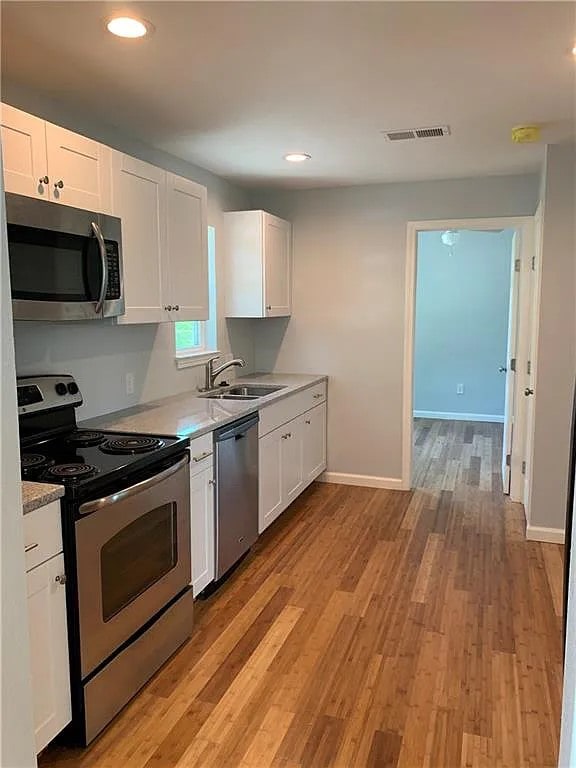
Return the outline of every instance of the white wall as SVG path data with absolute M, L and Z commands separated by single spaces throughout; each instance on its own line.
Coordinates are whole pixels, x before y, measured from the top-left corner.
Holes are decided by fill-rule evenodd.
M 536 528 L 564 529 L 568 480 L 570 429 L 573 392 L 576 374 L 576 333 L 575 316 L 576 294 L 576 245 L 575 232 L 576 216 L 575 199 L 576 154 L 574 145 L 549 145 L 547 149 L 545 166 L 542 178 L 541 195 L 543 205 L 540 320 L 535 391 L 533 472 L 529 524 Z
M 0 767 L 5 768 L 29 768 L 36 765 L 32 715 L 32 696 L 31 692 L 23 526 L 19 461 L 19 453 L 11 302 L 9 288 L 4 199 L 1 165 L 0 160 L 0 356 L 1 364 L 0 387 L 0 590 L 1 594 L 0 715 Z
M 538 201 L 538 177 L 529 175 L 460 180 L 364 186 L 324 190 L 254 193 L 252 207 L 261 207 L 291 220 L 294 226 L 294 298 L 292 320 L 265 320 L 255 323 L 255 362 L 257 370 L 320 372 L 332 377 L 329 383 L 329 471 L 397 479 L 401 477 L 404 314 L 406 223 L 413 220 L 533 215 Z
M 442 231 L 424 231 L 418 233 L 414 355 L 414 415 L 452 414 L 456 417 L 473 415 L 485 420 L 503 421 L 505 400 L 505 377 L 498 368 L 506 365 L 514 229 L 506 229 L 499 232 L 489 231 L 460 230 L 457 244 L 451 249 L 442 243 Z M 457 394 L 457 384 L 463 384 L 463 394 Z
M 198 368 L 176 369 L 174 357 L 173 325 L 169 323 L 156 325 L 116 326 L 113 321 L 68 323 L 32 323 L 19 321 L 15 323 L 16 365 L 18 375 L 50 372 L 71 373 L 76 377 L 86 402 L 78 413 L 78 418 L 83 419 L 194 388 L 202 379 L 202 371 Z M 123 136 L 112 128 L 87 116 L 71 112 L 50 98 L 4 83 L 2 97 L 7 103 L 84 134 L 127 153 L 204 184 L 208 190 L 208 223 L 216 229 L 217 283 L 223 285 L 222 211 L 246 208 L 247 200 L 246 193 L 209 172 Z M 218 343 L 222 353 L 243 356 L 248 364 L 244 372 L 254 370 L 252 320 L 224 320 L 224 296 L 218 292 Z M 127 372 L 135 374 L 135 390 L 133 395 L 126 395 L 125 378 Z

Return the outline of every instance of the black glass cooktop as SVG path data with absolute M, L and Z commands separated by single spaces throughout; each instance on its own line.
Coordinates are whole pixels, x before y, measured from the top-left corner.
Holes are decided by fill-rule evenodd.
M 188 438 L 180 438 L 108 432 L 100 432 L 78 429 L 51 439 L 27 444 L 21 451 L 21 475 L 23 479 L 66 485 L 66 495 L 74 496 L 95 487 L 125 479 L 127 484 L 133 483 L 134 474 L 183 451 L 189 443 Z

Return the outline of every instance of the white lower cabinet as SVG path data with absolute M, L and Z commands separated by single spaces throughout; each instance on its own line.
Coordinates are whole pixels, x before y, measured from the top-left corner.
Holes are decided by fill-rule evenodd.
M 326 402 L 303 413 L 259 438 L 259 532 L 262 533 L 326 467 Z M 282 406 L 289 409 L 289 402 Z
M 27 571 L 27 600 L 29 620 L 29 629 L 36 751 L 40 752 L 71 720 L 71 705 L 64 563 L 60 536 L 59 546 L 60 552 Z M 46 516 L 52 519 L 52 509 L 45 507 L 25 515 L 24 522 L 26 540 L 33 538 L 36 551 L 42 551 L 44 537 L 47 541 L 54 537 L 46 536 Z M 57 502 L 52 507 L 60 508 Z M 58 508 L 58 533 L 59 529 L 59 512 Z
M 303 474 L 304 484 L 307 485 L 319 476 L 326 468 L 326 423 L 327 419 L 326 404 L 324 403 L 304 413 L 302 424 L 303 436 Z
M 191 448 L 190 478 L 191 524 L 191 533 L 192 583 L 194 596 L 198 595 L 204 588 L 214 580 L 215 572 L 215 530 L 214 507 L 214 474 L 212 444 L 213 438 L 211 433 L 191 441 Z

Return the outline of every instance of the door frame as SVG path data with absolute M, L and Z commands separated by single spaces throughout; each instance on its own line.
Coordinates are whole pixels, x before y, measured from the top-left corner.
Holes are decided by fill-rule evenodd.
M 412 221 L 407 222 L 407 243 L 405 277 L 404 350 L 402 432 L 403 437 L 402 458 L 402 489 L 410 490 L 412 482 L 413 432 L 414 343 L 416 300 L 416 277 L 418 233 L 422 231 L 443 231 L 447 229 L 466 229 L 480 231 L 499 229 L 515 229 L 519 238 L 518 252 L 521 263 L 516 350 L 517 368 L 526 364 L 527 339 L 533 319 L 533 311 L 536 301 L 530 306 L 530 284 L 534 246 L 534 216 L 529 216 Z M 521 397 L 524 376 L 516 376 L 514 391 L 514 409 L 515 439 L 512 454 L 510 499 L 523 503 L 526 489 L 530 484 L 530 478 L 522 473 L 526 441 L 526 398 Z

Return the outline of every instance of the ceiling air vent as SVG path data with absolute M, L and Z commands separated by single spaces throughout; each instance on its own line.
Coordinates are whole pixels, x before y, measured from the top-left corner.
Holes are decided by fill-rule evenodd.
M 385 139 L 390 142 L 417 139 L 423 139 L 437 137 L 450 136 L 450 130 L 449 126 L 435 126 L 433 127 L 429 127 L 388 131 L 383 132 Z

